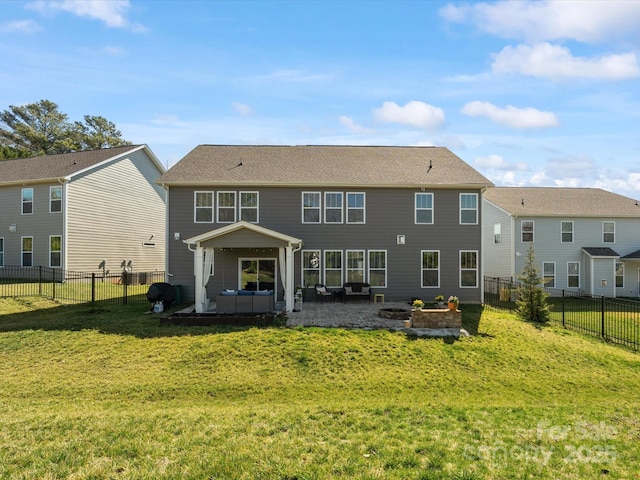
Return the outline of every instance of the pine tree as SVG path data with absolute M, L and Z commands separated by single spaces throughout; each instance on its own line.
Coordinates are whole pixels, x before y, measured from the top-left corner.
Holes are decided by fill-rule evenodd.
M 541 279 L 538 274 L 538 270 L 536 265 L 534 249 L 530 247 L 527 254 L 527 258 L 525 264 L 521 273 L 518 277 L 518 295 L 516 303 L 517 307 L 516 312 L 521 318 L 527 321 L 533 321 L 541 323 L 547 323 L 550 319 L 550 311 L 547 302 L 548 295 L 541 286 Z

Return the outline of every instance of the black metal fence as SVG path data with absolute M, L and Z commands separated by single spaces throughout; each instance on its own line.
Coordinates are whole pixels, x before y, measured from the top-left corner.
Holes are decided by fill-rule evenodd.
M 551 322 L 576 331 L 599 337 L 608 342 L 624 345 L 636 351 L 640 350 L 640 301 L 635 299 L 594 296 L 579 292 L 561 289 L 552 289 L 546 288 L 545 291 L 550 295 L 547 302 L 550 308 L 551 316 Z M 484 303 L 493 307 L 512 310 L 516 309 L 517 289 L 517 283 L 510 279 L 485 277 L 484 284 L 485 288 Z
M 143 304 L 148 303 L 146 296 L 149 286 L 153 283 L 165 282 L 165 272 L 158 271 L 150 272 L 130 272 L 126 270 L 116 274 L 88 273 L 68 271 L 40 266 L 32 267 L 10 266 L 0 267 L 0 298 L 7 297 L 42 297 L 65 303 L 93 303 L 98 302 L 110 304 Z

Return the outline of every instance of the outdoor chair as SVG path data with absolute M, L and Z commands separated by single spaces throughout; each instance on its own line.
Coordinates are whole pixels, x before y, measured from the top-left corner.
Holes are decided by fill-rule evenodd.
M 322 302 L 324 302 L 325 298 L 332 298 L 333 294 L 332 292 L 328 291 L 325 285 L 321 284 L 317 284 L 315 285 L 316 295 L 317 301 Z

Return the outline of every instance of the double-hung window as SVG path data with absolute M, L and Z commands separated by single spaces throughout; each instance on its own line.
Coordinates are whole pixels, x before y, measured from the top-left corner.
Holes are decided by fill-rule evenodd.
M 62 186 L 50 186 L 50 192 L 49 209 L 50 213 L 58 213 L 62 211 Z
M 422 273 L 422 278 L 421 287 L 439 287 L 440 274 L 439 257 L 439 251 L 421 251 L 422 261 L 422 265 L 421 269 Z
M 2 237 L 0 237 L 0 267 L 3 267 L 4 265 L 4 238 Z
M 303 250 L 302 255 L 302 271 L 303 285 L 306 287 L 313 287 L 317 284 L 322 283 L 320 280 L 320 271 L 321 267 L 320 260 L 320 250 Z
M 199 223 L 209 223 L 213 222 L 213 192 L 207 191 L 194 191 L 194 222 Z
M 462 193 L 460 196 L 460 224 L 478 224 L 478 194 L 469 194 Z
M 325 192 L 325 223 L 343 223 L 343 192 Z
M 321 223 L 321 192 L 302 192 L 302 223 Z
M 369 250 L 368 255 L 369 253 L 368 272 L 369 284 L 373 287 L 386 287 L 386 274 L 387 270 L 386 259 L 386 250 Z
M 22 200 L 21 207 L 21 213 L 24 215 L 33 214 L 33 188 L 23 188 L 21 195 Z
M 258 192 L 240 192 L 240 220 L 242 220 L 251 223 L 258 223 L 258 203 L 259 197 Z
M 324 268 L 325 286 L 335 288 L 342 287 L 343 283 L 342 274 L 342 251 L 338 250 L 326 250 L 324 253 Z
M 572 288 L 579 288 L 580 284 L 579 280 L 580 276 L 580 262 L 568 262 L 567 267 L 567 287 Z
M 49 256 L 50 260 L 50 267 L 62 267 L 61 259 L 62 260 L 62 236 L 50 236 Z
M 415 224 L 433 224 L 434 222 L 433 193 L 415 193 Z
M 501 242 L 501 224 L 499 223 L 495 224 L 494 225 L 494 243 L 496 244 L 500 244 Z
M 546 288 L 555 288 L 555 278 L 556 274 L 555 269 L 555 262 L 543 262 L 543 286 Z
M 616 287 L 620 288 L 624 287 L 624 263 L 622 262 L 616 262 L 615 269 L 615 277 Z
M 561 243 L 573 243 L 573 235 L 574 225 L 573 221 L 561 221 Z
M 347 250 L 346 254 L 347 256 L 346 268 L 347 274 L 347 282 L 364 282 L 365 266 L 365 254 L 364 250 Z
M 478 251 L 460 251 L 460 287 L 478 287 Z
M 230 191 L 219 191 L 217 194 L 217 219 L 218 223 L 232 223 L 236 221 L 236 192 Z
M 521 237 L 523 243 L 530 243 L 534 241 L 534 221 L 522 221 L 521 226 Z
M 359 192 L 347 192 L 347 223 L 365 223 L 365 193 Z
M 33 266 L 33 237 L 30 236 L 21 238 L 22 258 L 21 265 L 24 267 L 29 267 Z
M 602 223 L 603 241 L 605 243 L 615 243 L 615 222 L 611 221 L 605 221 Z

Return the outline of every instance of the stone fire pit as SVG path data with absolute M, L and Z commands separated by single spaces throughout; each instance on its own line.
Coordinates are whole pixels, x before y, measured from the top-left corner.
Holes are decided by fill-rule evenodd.
M 395 308 L 384 308 L 379 310 L 378 315 L 382 318 L 396 320 L 409 320 L 411 317 L 411 312 L 409 309 Z

